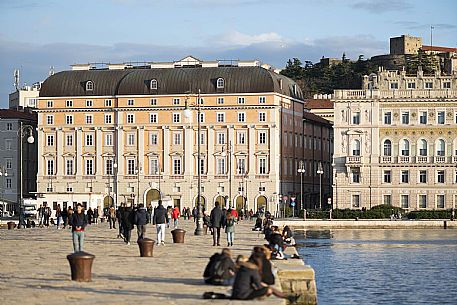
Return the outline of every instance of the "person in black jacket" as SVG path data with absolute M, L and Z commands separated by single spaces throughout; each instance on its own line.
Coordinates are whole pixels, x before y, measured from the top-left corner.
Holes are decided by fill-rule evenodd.
M 203 276 L 206 284 L 217 285 L 224 285 L 229 286 L 233 285 L 234 281 L 234 277 L 237 271 L 236 266 L 232 259 L 232 253 L 230 249 L 224 248 L 221 253 L 216 253 L 211 256 L 210 260 L 205 269 Z
M 275 278 L 272 271 L 272 265 L 270 260 L 271 258 L 271 250 L 268 248 L 264 246 L 256 246 L 253 250 L 253 254 L 258 255 L 262 260 L 262 265 L 261 276 L 262 282 L 268 285 L 274 285 L 275 283 Z
M 130 245 L 131 233 L 132 228 L 133 230 L 134 222 L 134 215 L 133 210 L 131 206 L 126 206 L 128 207 L 125 207 L 122 213 L 122 222 L 124 234 L 124 240 L 127 245 Z
M 284 253 L 283 255 L 284 248 L 284 244 L 283 240 L 282 235 L 277 226 L 272 226 L 272 233 L 269 239 L 269 245 L 272 250 L 273 250 L 272 257 L 276 259 L 284 259 Z
M 146 232 L 146 227 L 150 220 L 149 218 L 149 214 L 147 210 L 144 206 L 143 204 L 140 204 L 138 209 L 136 210 L 134 218 L 134 221 L 137 226 L 137 228 L 138 240 L 143 239 Z
M 220 207 L 220 203 L 216 200 L 215 205 L 210 214 L 210 218 L 211 226 L 213 229 L 213 246 L 220 246 L 220 231 L 224 220 L 223 213 Z
M 158 200 L 158 207 L 154 209 L 153 224 L 157 226 L 157 245 L 165 245 L 164 238 L 165 240 L 165 232 L 166 226 L 169 220 L 168 217 L 167 209 L 163 208 L 162 200 Z
M 86 228 L 88 222 L 87 220 L 87 216 L 84 214 L 82 205 L 78 203 L 76 211 L 71 218 L 72 233 L 73 245 L 75 254 L 77 252 L 83 251 L 84 238 L 85 232 L 85 226 Z

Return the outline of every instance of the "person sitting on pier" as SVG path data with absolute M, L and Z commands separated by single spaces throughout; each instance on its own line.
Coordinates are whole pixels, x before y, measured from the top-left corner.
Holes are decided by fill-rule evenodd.
M 262 229 L 262 219 L 261 217 L 257 217 L 254 228 L 251 230 L 256 231 L 261 231 Z
M 273 231 L 269 239 L 269 245 L 273 252 L 271 256 L 275 259 L 284 259 L 284 253 L 283 255 L 284 248 L 284 244 L 283 239 L 278 227 L 276 226 L 272 226 L 272 231 Z
M 286 225 L 283 229 L 282 234 L 283 239 L 286 244 L 290 246 L 295 246 L 296 244 L 294 237 L 293 239 L 293 235 L 292 231 L 289 226 Z
M 270 260 L 271 258 L 271 250 L 268 248 L 264 246 L 256 246 L 253 250 L 253 255 L 259 256 L 262 260 L 262 268 L 261 273 L 262 283 L 264 283 L 268 285 L 274 285 L 275 281 L 275 278 L 273 273 L 272 270 L 273 267 Z
M 234 281 L 234 277 L 237 269 L 232 259 L 232 253 L 230 249 L 224 248 L 221 253 L 216 253 L 211 256 L 210 260 L 205 269 L 203 274 L 204 280 L 206 284 L 217 285 L 232 285 Z

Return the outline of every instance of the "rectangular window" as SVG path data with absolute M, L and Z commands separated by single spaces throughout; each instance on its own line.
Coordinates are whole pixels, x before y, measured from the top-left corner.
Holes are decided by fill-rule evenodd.
M 54 120 L 54 116 L 52 115 L 47 115 L 46 117 L 46 121 L 47 125 L 52 125 L 54 121 L 53 118 Z
M 259 98 L 259 104 L 265 104 L 266 102 L 266 97 L 262 96 L 260 97 Z
M 65 122 L 66 120 L 66 124 L 70 125 L 73 124 L 73 116 L 71 115 L 66 115 Z
M 261 158 L 259 158 L 259 174 L 266 174 L 267 172 L 267 159 L 263 157 Z
M 437 208 L 442 209 L 446 208 L 445 207 L 445 195 L 443 195 L 439 194 L 441 195 L 437 195 Z
M 66 175 L 70 175 L 70 176 L 74 174 L 73 163 L 73 159 L 66 159 L 65 168 L 66 166 L 65 171 Z
M 355 183 L 360 183 L 360 170 L 358 169 L 353 169 L 351 170 L 352 182 Z
M 352 195 L 352 207 L 355 208 L 359 208 L 360 206 L 360 195 L 356 194 L 357 195 Z
M 173 174 L 176 175 L 181 175 L 181 159 L 173 159 Z
M 258 117 L 259 122 L 266 122 L 266 113 L 264 112 L 259 112 Z
M 392 124 L 392 113 L 390 112 L 385 112 L 384 115 L 384 124 L 388 125 Z
M 427 195 L 421 194 L 418 199 L 419 203 L 418 201 L 419 208 L 426 208 L 427 206 Z
M 243 112 L 239 112 L 238 115 L 238 122 L 245 122 L 246 118 L 246 114 Z
M 48 135 L 46 136 L 47 140 L 47 146 L 54 146 L 54 135 Z
M 437 183 L 445 183 L 445 171 L 443 170 L 438 170 L 437 173 Z
M 206 141 L 205 142 L 206 138 L 206 134 L 205 131 L 201 131 L 199 139 L 200 139 L 200 144 L 203 145 L 204 145 Z
M 93 134 L 86 134 L 85 137 L 85 145 L 88 146 L 92 146 L 94 145 L 93 140 Z
M 113 159 L 106 159 L 105 162 L 105 175 L 113 175 L 114 172 L 113 169 L 114 168 L 113 165 L 114 164 Z
M 224 97 L 218 97 L 217 100 L 217 104 L 220 105 L 224 104 Z
M 71 100 L 66 100 L 66 107 L 73 107 L 73 101 Z
M 419 123 L 422 124 L 427 124 L 427 112 L 425 111 L 421 111 L 419 114 Z
M 360 123 L 360 112 L 357 112 L 353 113 L 352 119 L 352 123 L 355 125 L 359 125 Z
M 393 82 L 391 83 L 390 84 L 390 89 L 398 89 L 398 82 Z
M 258 140 L 258 144 L 267 144 L 267 132 L 265 131 L 259 131 L 258 137 L 259 136 Z
M 217 133 L 217 142 L 219 145 L 226 144 L 225 139 L 225 133 L 219 132 L 221 133 Z
M 437 123 L 440 124 L 445 124 L 445 112 L 443 111 L 439 111 L 437 114 Z
M 217 175 L 224 175 L 226 173 L 225 168 L 225 158 L 217 158 L 217 166 L 216 171 L 217 169 Z
M 237 134 L 237 144 L 244 145 L 246 144 L 246 132 L 244 131 L 238 131 Z
M 54 160 L 52 159 L 48 159 L 46 164 L 47 166 L 47 167 L 46 171 L 48 176 L 50 175 L 54 175 Z
M 402 170 L 401 173 L 401 183 L 409 183 L 409 171 L 407 170 Z
M 94 160 L 92 159 L 85 159 L 85 174 L 88 175 L 94 175 Z
M 133 124 L 135 123 L 134 114 L 127 114 L 127 123 L 129 124 Z
M 112 115 L 110 114 L 105 114 L 105 124 L 112 124 Z
M 241 175 L 245 174 L 246 166 L 245 167 L 246 159 L 244 158 L 237 158 L 236 165 L 236 171 L 237 175 Z
M 416 87 L 416 83 L 412 82 L 409 82 L 407 85 L 408 89 L 415 89 Z
M 173 113 L 172 116 L 173 123 L 179 123 L 180 121 L 180 114 L 178 113 Z
M 12 159 L 6 159 L 6 169 L 12 169 Z
M 149 119 L 150 123 L 156 123 L 158 122 L 157 117 L 158 119 L 157 113 L 150 113 L 150 117 L 149 115 L 150 121 Z
M 204 175 L 206 172 L 206 160 L 204 159 L 200 159 L 200 174 Z
M 238 97 L 238 98 L 237 101 L 238 99 L 238 104 L 245 104 L 245 97 Z
M 91 100 L 86 100 L 86 107 L 92 107 L 93 105 L 93 101 Z
M 178 98 L 173 98 L 173 105 L 179 105 L 180 103 L 180 99 Z
M 173 144 L 176 145 L 181 145 L 182 143 L 182 136 L 181 132 L 174 132 L 173 135 Z
M 12 179 L 10 178 L 6 178 L 6 187 L 7 189 L 11 189 L 12 187 Z
M 383 178 L 384 176 L 384 183 L 391 183 L 391 170 L 385 170 L 384 173 Z
M 391 197 L 390 193 L 389 195 L 383 195 L 383 204 L 386 205 L 392 205 Z
M 86 115 L 85 118 L 85 123 L 88 124 L 93 124 L 93 116 L 91 115 Z
M 105 107 L 112 107 L 112 100 L 110 99 L 106 99 L 105 102 Z
M 156 106 L 157 104 L 157 99 L 156 98 L 152 98 L 150 101 L 150 105 L 152 106 Z
M 432 89 L 433 87 L 433 83 L 431 82 L 426 82 L 425 84 L 425 88 L 428 89 Z
M 11 123 L 7 123 L 7 129 L 5 130 L 10 131 L 13 129 L 13 124 Z
M 47 108 L 52 108 L 53 106 L 53 101 L 52 100 L 48 100 L 47 103 Z
M 65 138 L 66 140 L 65 139 L 66 146 L 73 146 L 73 134 L 66 134 Z
M 409 112 L 402 112 L 401 116 L 402 120 L 402 124 L 409 124 Z
M 135 144 L 135 134 L 133 133 L 128 133 L 127 136 L 127 145 L 130 146 L 134 146 Z
M 150 163 L 149 174 L 152 175 L 158 175 L 159 173 L 159 166 L 158 159 L 150 159 Z
M 200 123 L 204 123 L 205 122 L 205 118 L 204 113 L 200 113 Z M 198 122 L 198 112 L 196 115 L 197 120 Z
M 420 170 L 419 173 L 419 183 L 427 183 L 427 171 L 425 170 Z
M 450 89 L 451 87 L 451 82 L 444 82 L 443 85 L 443 89 Z
M 127 175 L 135 175 L 135 159 L 127 159 Z
M 134 100 L 132 99 L 128 99 L 127 104 L 129 106 L 134 106 Z
M 157 145 L 158 143 L 158 137 L 157 133 L 151 133 L 150 136 L 150 145 Z
M 216 118 L 217 122 L 224 122 L 225 120 L 225 113 L 216 113 Z
M 409 195 L 406 195 L 402 194 L 401 197 L 401 208 L 407 209 L 408 207 L 409 209 Z
M 105 136 L 105 146 L 113 146 L 113 134 L 111 133 L 107 133 Z
M 5 150 L 12 150 L 12 143 L 11 139 L 6 139 L 5 142 Z

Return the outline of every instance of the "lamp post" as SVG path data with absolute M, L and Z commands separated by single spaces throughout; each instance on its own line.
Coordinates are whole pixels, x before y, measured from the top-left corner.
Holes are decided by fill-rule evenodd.
M 338 194 L 337 183 L 337 179 L 336 164 L 334 163 L 332 163 L 332 167 L 334 171 L 333 185 L 335 188 L 335 201 L 336 209 L 338 209 Z
M 231 141 L 229 141 L 227 146 L 227 150 L 224 149 L 224 147 L 222 147 L 222 155 L 223 157 L 227 157 L 228 172 L 229 188 L 229 194 L 228 198 L 227 203 L 228 208 L 233 208 L 231 203 L 232 193 L 232 189 L 231 182 L 232 184 L 231 173 L 231 152 L 232 148 Z
M 303 160 L 300 160 L 298 170 L 297 170 L 300 175 L 300 210 L 303 209 L 303 175 L 305 172 L 304 164 Z
M 27 137 L 27 141 L 29 144 L 33 144 L 35 139 L 34 140 L 33 133 L 33 126 L 29 125 L 24 125 L 22 121 L 20 123 L 20 127 L 18 133 L 19 137 L 20 169 L 20 180 L 19 184 L 20 188 L 19 205 L 20 210 L 19 219 L 19 223 L 18 228 L 21 228 L 24 223 L 23 198 L 23 142 L 22 144 L 24 136 L 25 138 L 25 133 L 29 135 Z
M 195 235 L 203 235 L 203 217 L 201 199 L 201 157 L 200 153 L 201 149 L 200 135 L 201 131 L 201 118 L 200 95 L 200 88 L 198 91 L 196 104 L 197 114 L 197 167 L 198 179 L 197 204 L 198 214 L 196 224 L 196 228 L 194 232 Z M 192 111 L 189 107 L 186 99 L 185 104 L 184 115 L 187 119 L 192 117 Z
M 117 171 L 118 167 L 117 163 L 114 162 L 113 164 L 114 178 L 114 206 L 115 210 L 117 210 L 118 198 L 118 180 Z
M 244 188 L 243 186 L 244 194 L 244 205 L 243 207 L 244 211 L 243 211 L 245 215 L 246 219 L 248 218 L 246 217 L 247 211 L 247 198 L 248 194 L 247 189 L 248 173 L 247 175 L 246 171 L 243 177 Z
M 140 174 L 142 171 L 141 165 L 139 162 L 135 170 L 135 172 L 137 175 L 137 206 L 141 205 L 140 204 Z
M 6 167 L 0 166 L 0 177 L 2 177 L 1 187 L 2 187 L 1 191 L 0 192 L 0 198 L 2 206 L 2 211 L 5 212 L 4 209 L 3 204 L 4 204 L 3 200 L 4 184 L 4 177 L 7 177 L 8 175 Z M 0 215 L 0 217 L 3 217 L 3 215 Z
M 319 180 L 320 188 L 319 205 L 319 209 L 323 208 L 322 207 L 322 174 L 324 173 L 323 171 L 322 164 L 319 160 L 318 166 L 317 173 L 318 174 L 320 178 Z

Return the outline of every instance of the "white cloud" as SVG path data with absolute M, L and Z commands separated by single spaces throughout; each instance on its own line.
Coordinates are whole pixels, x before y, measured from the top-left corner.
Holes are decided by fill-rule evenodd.
M 231 31 L 233 32 L 228 32 L 217 36 L 213 36 L 210 41 L 220 46 L 247 46 L 260 43 L 274 42 L 275 43 L 283 43 L 284 39 L 278 34 L 274 32 L 257 34 L 258 35 L 250 35 L 235 31 Z

